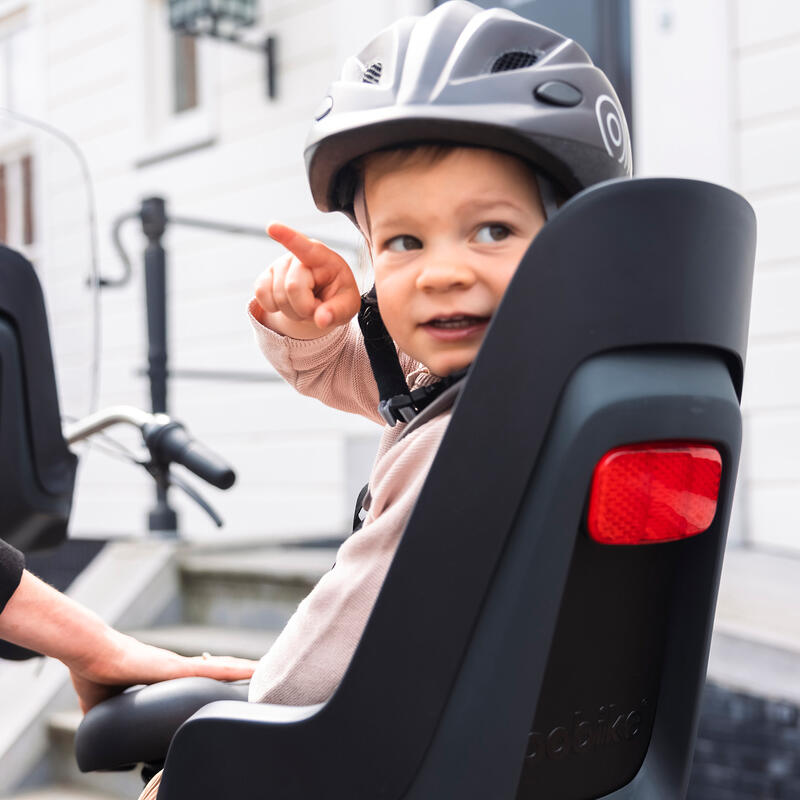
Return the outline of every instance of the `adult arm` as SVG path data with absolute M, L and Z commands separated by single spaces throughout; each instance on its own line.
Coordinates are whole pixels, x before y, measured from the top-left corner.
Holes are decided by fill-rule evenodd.
M 256 663 L 249 660 L 225 657 L 184 657 L 163 649 L 147 645 L 110 627 L 91 611 L 43 582 L 27 571 L 23 571 L 18 585 L 0 614 L 0 638 L 61 660 L 69 669 L 83 711 L 134 684 L 155 682 L 180 677 L 201 676 L 224 680 L 235 680 L 249 678 Z

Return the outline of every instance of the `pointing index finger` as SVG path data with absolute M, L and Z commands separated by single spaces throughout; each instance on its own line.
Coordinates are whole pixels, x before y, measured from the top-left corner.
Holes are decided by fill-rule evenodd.
M 271 238 L 291 252 L 306 266 L 312 268 L 329 266 L 332 253 L 323 243 L 309 239 L 303 234 L 281 223 L 274 222 L 267 225 L 267 232 Z

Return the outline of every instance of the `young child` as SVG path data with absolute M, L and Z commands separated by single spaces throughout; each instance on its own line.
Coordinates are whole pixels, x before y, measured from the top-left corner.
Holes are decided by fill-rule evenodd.
M 385 425 L 361 512 L 362 525 L 341 545 L 334 567 L 304 600 L 256 670 L 250 686 L 250 701 L 303 705 L 320 702 L 331 696 L 349 664 L 451 415 L 445 396 L 422 409 L 461 376 L 476 356 L 492 316 L 525 251 L 559 201 L 598 181 L 631 174 L 628 130 L 612 86 L 577 44 L 550 30 L 502 9 L 484 10 L 464 0 L 451 0 L 423 17 L 402 20 L 376 37 L 357 57 L 349 60 L 318 112 L 306 148 L 308 176 L 315 202 L 322 211 L 341 210 L 352 219 L 366 241 L 376 285 L 363 304 L 349 265 L 331 249 L 280 223 L 270 224 L 268 233 L 288 250 L 259 277 L 249 309 L 258 345 L 280 374 L 300 392 Z M 388 338 L 375 333 L 374 296 Z
M 280 223 L 271 223 L 267 232 L 288 250 L 259 277 L 249 309 L 258 344 L 279 373 L 299 391 L 339 409 L 363 415 L 385 426 L 356 530 L 339 548 L 335 564 L 298 608 L 256 670 L 250 686 L 250 701 L 302 705 L 322 702 L 333 694 L 351 659 L 450 418 L 451 390 L 475 358 L 488 326 L 525 251 L 559 202 L 595 182 L 630 175 L 630 148 L 626 123 L 612 86 L 575 42 L 503 9 L 484 10 L 464 0 L 451 0 L 423 17 L 403 19 L 377 36 L 358 56 L 349 60 L 319 109 L 305 151 L 312 194 L 320 210 L 346 212 L 364 237 L 375 273 L 375 288 L 362 299 L 348 264 L 331 249 Z
M 402 368 L 412 389 L 431 384 L 473 362 L 489 322 L 521 258 L 545 219 L 532 169 L 515 156 L 484 148 L 421 146 L 414 149 L 375 153 L 363 163 L 364 215 L 356 213 L 371 256 L 381 317 L 399 352 Z M 332 694 L 350 660 L 451 414 L 449 409 L 409 431 L 407 424 L 386 425 L 369 483 L 370 498 L 363 524 L 339 549 L 334 567 L 305 599 L 257 669 L 251 684 L 250 700 L 299 705 L 320 702 Z M 276 222 L 268 229 L 291 253 L 273 263 L 259 279 L 250 309 L 260 347 L 284 378 L 300 391 L 333 406 L 384 423 L 378 411 L 378 392 L 361 335 L 353 319 L 362 302 L 350 268 L 335 252 Z

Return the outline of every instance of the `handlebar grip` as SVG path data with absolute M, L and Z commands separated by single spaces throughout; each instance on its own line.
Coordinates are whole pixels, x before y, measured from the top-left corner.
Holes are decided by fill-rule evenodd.
M 228 489 L 234 484 L 236 477 L 234 471 L 223 459 L 192 438 L 183 426 L 177 422 L 170 422 L 165 425 L 147 425 L 143 431 L 145 442 L 153 455 L 165 461 L 181 464 L 203 480 L 220 489 Z

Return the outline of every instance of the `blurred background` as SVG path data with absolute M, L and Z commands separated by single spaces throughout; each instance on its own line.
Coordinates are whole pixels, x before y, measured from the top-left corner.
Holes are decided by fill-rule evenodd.
M 357 237 L 349 221 L 317 212 L 307 190 L 302 154 L 307 128 L 341 64 L 378 30 L 403 15 L 427 13 L 433 0 L 225 0 L 215 36 L 178 34 L 169 26 L 194 18 L 209 33 L 199 0 L 0 0 L 0 240 L 31 258 L 45 287 L 63 414 L 79 418 L 93 407 L 121 403 L 150 407 L 142 201 L 155 197 L 164 199 L 168 337 L 167 409 L 236 466 L 240 480 L 230 492 L 206 492 L 227 523 L 223 531 L 175 491 L 168 500 L 178 516 L 178 537 L 147 531 L 155 494 L 149 476 L 98 447 L 83 451 L 71 532 L 76 541 L 118 542 L 128 548 L 97 586 L 75 590 L 119 625 L 186 623 L 246 627 L 229 607 L 199 619 L 222 583 L 187 599 L 187 588 L 239 551 L 254 574 L 264 552 L 301 553 L 289 566 L 263 568 L 288 591 L 287 608 L 328 562 L 329 550 L 349 529 L 355 495 L 368 475 L 379 433 L 375 425 L 298 396 L 278 379 L 255 348 L 244 310 L 255 278 L 280 251 L 260 232 L 275 217 L 331 244 L 348 258 L 366 285 L 357 262 Z M 800 444 L 800 237 L 796 234 L 800 211 L 800 4 L 776 0 L 508 0 L 499 4 L 578 39 L 616 85 L 632 130 L 635 174 L 714 180 L 745 195 L 758 216 L 759 242 L 743 403 L 745 439 L 710 663 L 710 675 L 692 791 L 697 799 L 800 797 Z M 22 785 L 46 785 L 61 768 L 39 762 L 52 732 L 27 707 L 0 729 L 0 793 Z M 19 697 L 19 680 L 32 680 L 21 661 L 0 672 L 0 690 Z M 104 286 L 96 296 L 89 285 L 94 242 Z M 56 678 L 40 706 L 69 705 Z M 139 575 L 111 604 L 108 574 L 122 582 Z M 19 754 L 24 730 L 32 743 L 23 759 Z M 249 651 L 258 656 L 269 642 L 258 639 Z

